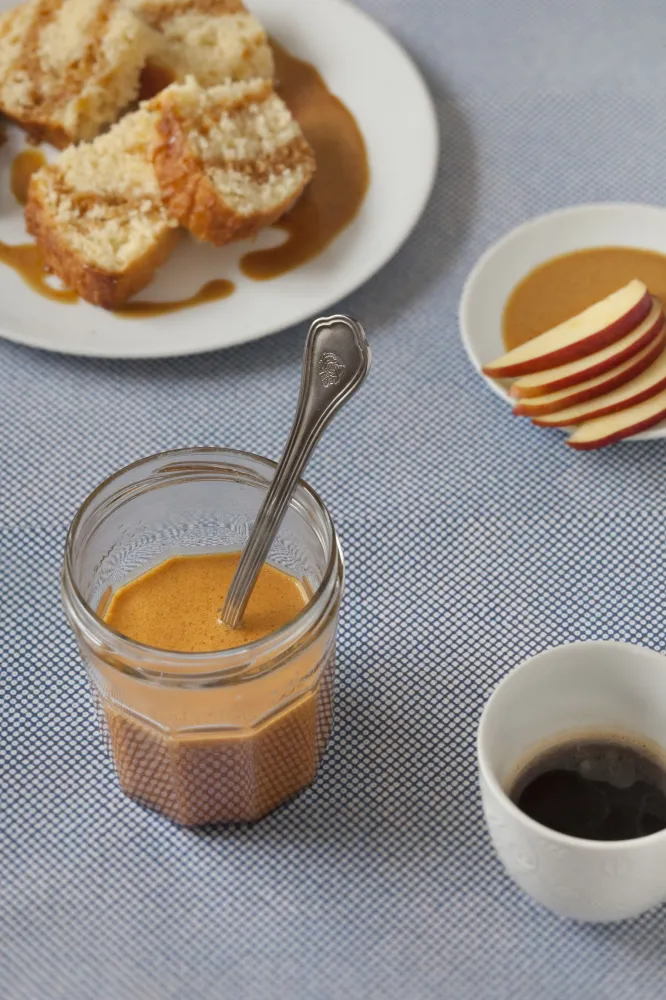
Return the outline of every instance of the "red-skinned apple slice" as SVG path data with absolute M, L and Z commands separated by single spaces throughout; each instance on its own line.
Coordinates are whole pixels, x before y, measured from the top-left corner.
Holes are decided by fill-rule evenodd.
M 603 300 L 594 304 L 579 314 L 514 349 L 483 368 L 485 374 L 494 378 L 513 377 L 532 373 L 586 356 L 618 340 L 644 320 L 652 307 L 652 298 L 643 282 L 635 279 Z
M 651 365 L 663 350 L 666 340 L 662 315 L 662 328 L 657 335 L 644 349 L 619 366 L 599 376 L 561 391 L 538 397 L 521 400 L 513 410 L 516 415 L 536 417 L 555 413 L 606 394 L 634 379 Z
M 660 301 L 653 298 L 653 305 L 648 315 L 637 327 L 624 337 L 610 345 L 588 356 L 560 366 L 524 376 L 513 383 L 510 390 L 511 395 L 520 399 L 537 397 L 564 389 L 602 374 L 607 371 L 618 366 L 640 351 L 656 336 L 662 325 L 662 310 Z
M 576 429 L 567 440 L 567 444 L 578 450 L 591 450 L 605 446 L 648 429 L 666 419 L 666 390 L 662 390 L 641 403 L 614 413 L 586 422 Z
M 666 351 L 662 351 L 655 361 L 641 374 L 628 383 L 605 395 L 552 414 L 533 418 L 533 422 L 540 426 L 568 426 L 581 423 L 634 406 L 655 395 L 666 388 Z

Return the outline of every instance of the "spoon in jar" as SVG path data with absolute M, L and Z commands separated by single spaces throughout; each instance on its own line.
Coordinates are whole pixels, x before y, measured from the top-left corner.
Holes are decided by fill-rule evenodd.
M 301 383 L 297 410 L 288 440 L 272 481 L 258 514 L 228 591 L 221 613 L 221 620 L 231 628 L 239 628 L 252 591 L 298 482 L 317 442 L 337 411 L 355 392 L 365 379 L 370 367 L 371 353 L 363 328 L 358 322 L 344 315 L 318 318 L 312 324 L 307 335 L 303 357 Z

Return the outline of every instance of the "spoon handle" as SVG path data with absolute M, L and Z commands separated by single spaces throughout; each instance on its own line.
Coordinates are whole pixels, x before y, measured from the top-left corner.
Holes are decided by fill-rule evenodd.
M 334 415 L 364 380 L 370 365 L 370 350 L 362 325 L 343 314 L 316 319 L 308 330 L 303 357 L 301 384 L 297 410 L 287 443 L 228 591 L 221 614 L 222 621 L 233 629 L 239 626 L 258 575 L 268 553 L 297 483 L 319 438 Z

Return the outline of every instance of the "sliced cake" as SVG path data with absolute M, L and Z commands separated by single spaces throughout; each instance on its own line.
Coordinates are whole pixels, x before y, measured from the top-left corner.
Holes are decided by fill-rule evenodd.
M 163 71 L 152 74 L 158 79 L 166 77 L 167 81 L 181 81 L 192 74 L 202 86 L 210 87 L 229 79 L 272 78 L 274 70 L 273 55 L 265 32 L 261 24 L 245 7 L 241 0 L 128 0 L 132 9 L 159 36 L 159 48 L 150 61 L 152 65 Z
M 197 237 L 217 245 L 256 234 L 262 228 L 270 225 L 292 206 L 307 185 L 315 170 L 314 154 L 284 102 L 276 94 L 269 80 L 231 82 L 203 90 L 192 77 L 183 84 L 175 84 L 163 91 L 151 104 L 158 112 L 158 139 L 154 154 L 154 165 L 164 200 L 170 212 Z
M 89 143 L 67 149 L 51 164 L 43 168 L 32 177 L 25 211 L 27 227 L 44 253 L 46 265 L 85 300 L 108 309 L 117 308 L 149 282 L 157 268 L 167 259 L 178 237 L 177 223 L 164 206 L 151 160 L 156 134 L 156 114 L 146 106 L 124 118 L 107 133 Z
M 115 121 L 138 94 L 141 71 L 155 45 L 154 34 L 119 0 L 32 0 L 0 16 L 0 110 L 24 128 L 37 141 L 45 139 L 60 147 L 96 136 L 104 127 Z

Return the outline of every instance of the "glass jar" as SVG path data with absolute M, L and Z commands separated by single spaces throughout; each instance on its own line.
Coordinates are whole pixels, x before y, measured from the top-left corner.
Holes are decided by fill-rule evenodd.
M 303 482 L 298 485 L 267 561 L 300 581 L 312 598 L 298 617 L 271 635 L 237 649 L 193 654 L 161 650 L 133 641 L 106 625 L 102 618 L 114 590 L 171 556 L 242 550 L 276 467 L 266 459 L 233 450 L 198 448 L 161 453 L 136 462 L 107 479 L 86 499 L 72 522 L 67 539 L 63 575 L 63 602 L 87 671 L 101 723 L 122 788 L 128 795 L 185 825 L 256 820 L 310 784 L 315 776 L 331 730 L 335 639 L 344 576 L 342 558 L 334 525 L 319 496 Z

